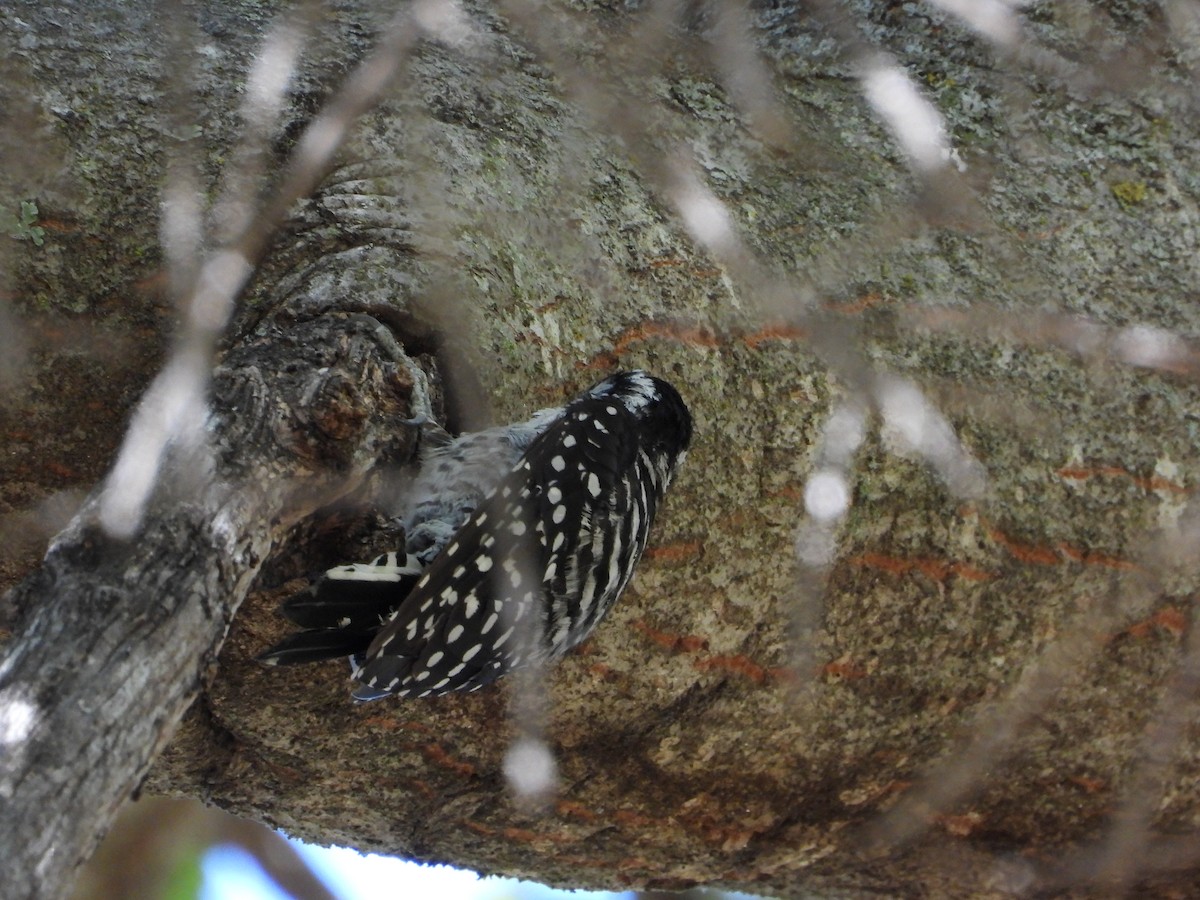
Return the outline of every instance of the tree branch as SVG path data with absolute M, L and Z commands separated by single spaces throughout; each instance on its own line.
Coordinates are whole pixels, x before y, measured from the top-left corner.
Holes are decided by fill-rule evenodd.
M 173 454 L 143 532 L 127 543 L 107 538 L 95 522 L 95 496 L 52 546 L 40 571 L 14 590 L 15 607 L 26 614 L 0 666 L 0 791 L 8 824 L 0 838 L 0 852 L 11 872 L 31 874 L 33 883 L 9 882 L 0 896 L 57 897 L 167 741 L 209 672 L 234 615 L 264 561 L 300 518 L 360 485 L 380 461 L 406 461 L 413 450 L 412 429 L 407 428 L 416 370 L 388 330 L 367 316 L 333 315 L 271 328 L 268 335 L 231 353 L 216 373 L 207 451 Z M 211 468 L 211 477 L 196 477 L 196 467 Z

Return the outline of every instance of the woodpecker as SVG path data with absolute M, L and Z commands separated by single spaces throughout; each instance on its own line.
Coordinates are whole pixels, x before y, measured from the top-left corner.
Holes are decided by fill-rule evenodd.
M 674 386 L 641 370 L 611 374 L 561 407 L 539 410 L 529 420 L 451 439 L 446 435 L 423 455 L 404 515 L 405 548 L 370 561 L 331 568 L 307 590 L 284 602 L 281 613 L 303 629 L 259 656 L 261 663 L 279 666 L 349 655 L 358 702 L 389 696 L 420 697 L 478 690 L 514 669 L 555 660 L 588 637 L 627 585 L 642 554 L 657 508 L 685 457 L 692 435 L 692 417 Z

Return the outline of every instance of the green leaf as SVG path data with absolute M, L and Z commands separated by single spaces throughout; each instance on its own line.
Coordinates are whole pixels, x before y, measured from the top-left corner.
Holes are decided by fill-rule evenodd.
M 203 850 L 189 854 L 180 860 L 168 879 L 163 891 L 162 900 L 195 900 L 199 896 L 203 883 L 203 874 L 201 866 Z

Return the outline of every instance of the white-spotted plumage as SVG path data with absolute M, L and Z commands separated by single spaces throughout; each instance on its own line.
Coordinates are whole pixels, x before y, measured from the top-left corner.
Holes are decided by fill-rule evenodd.
M 693 423 L 686 406 L 672 385 L 639 370 L 609 376 L 561 408 L 540 411 L 527 422 L 467 435 L 425 455 L 405 523 L 407 538 L 404 564 L 392 553 L 367 566 L 334 568 L 306 594 L 305 616 L 286 615 L 309 628 L 259 657 L 270 663 L 299 662 L 339 655 L 351 655 L 356 699 L 367 700 L 391 694 L 416 697 L 479 689 L 516 667 L 553 660 L 585 639 L 625 588 L 644 549 L 655 512 L 689 446 Z M 364 619 L 357 602 L 340 599 L 365 588 L 372 594 L 374 622 Z M 350 627 L 333 610 L 344 604 L 355 608 Z M 329 603 L 325 615 L 315 614 L 323 595 Z M 367 573 L 382 560 L 388 572 Z M 393 589 L 384 602 L 379 588 Z

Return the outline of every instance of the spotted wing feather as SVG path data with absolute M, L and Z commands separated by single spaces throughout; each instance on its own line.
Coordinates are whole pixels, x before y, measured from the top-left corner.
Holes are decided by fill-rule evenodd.
M 640 448 L 637 422 L 624 406 L 612 400 L 587 398 L 574 403 L 562 422 L 562 449 L 539 453 L 530 459 L 534 482 L 545 486 L 536 503 L 546 547 L 542 578 L 548 601 L 547 643 L 556 657 L 582 641 L 608 610 L 624 582 L 614 570 L 631 568 L 640 553 L 639 547 L 631 560 L 623 551 L 634 547 L 627 534 L 634 501 L 628 478 Z
M 604 612 L 598 606 L 586 611 L 571 601 L 574 586 L 605 582 L 592 574 L 596 557 L 603 551 L 605 536 L 624 515 L 630 491 L 618 489 L 637 452 L 636 423 L 621 404 L 584 397 L 571 404 L 566 414 L 535 439 L 523 457 L 427 570 L 393 618 L 376 637 L 356 678 L 365 685 L 355 695 L 366 700 L 380 691 L 415 696 L 478 689 L 526 661 L 555 657 L 577 643 Z

